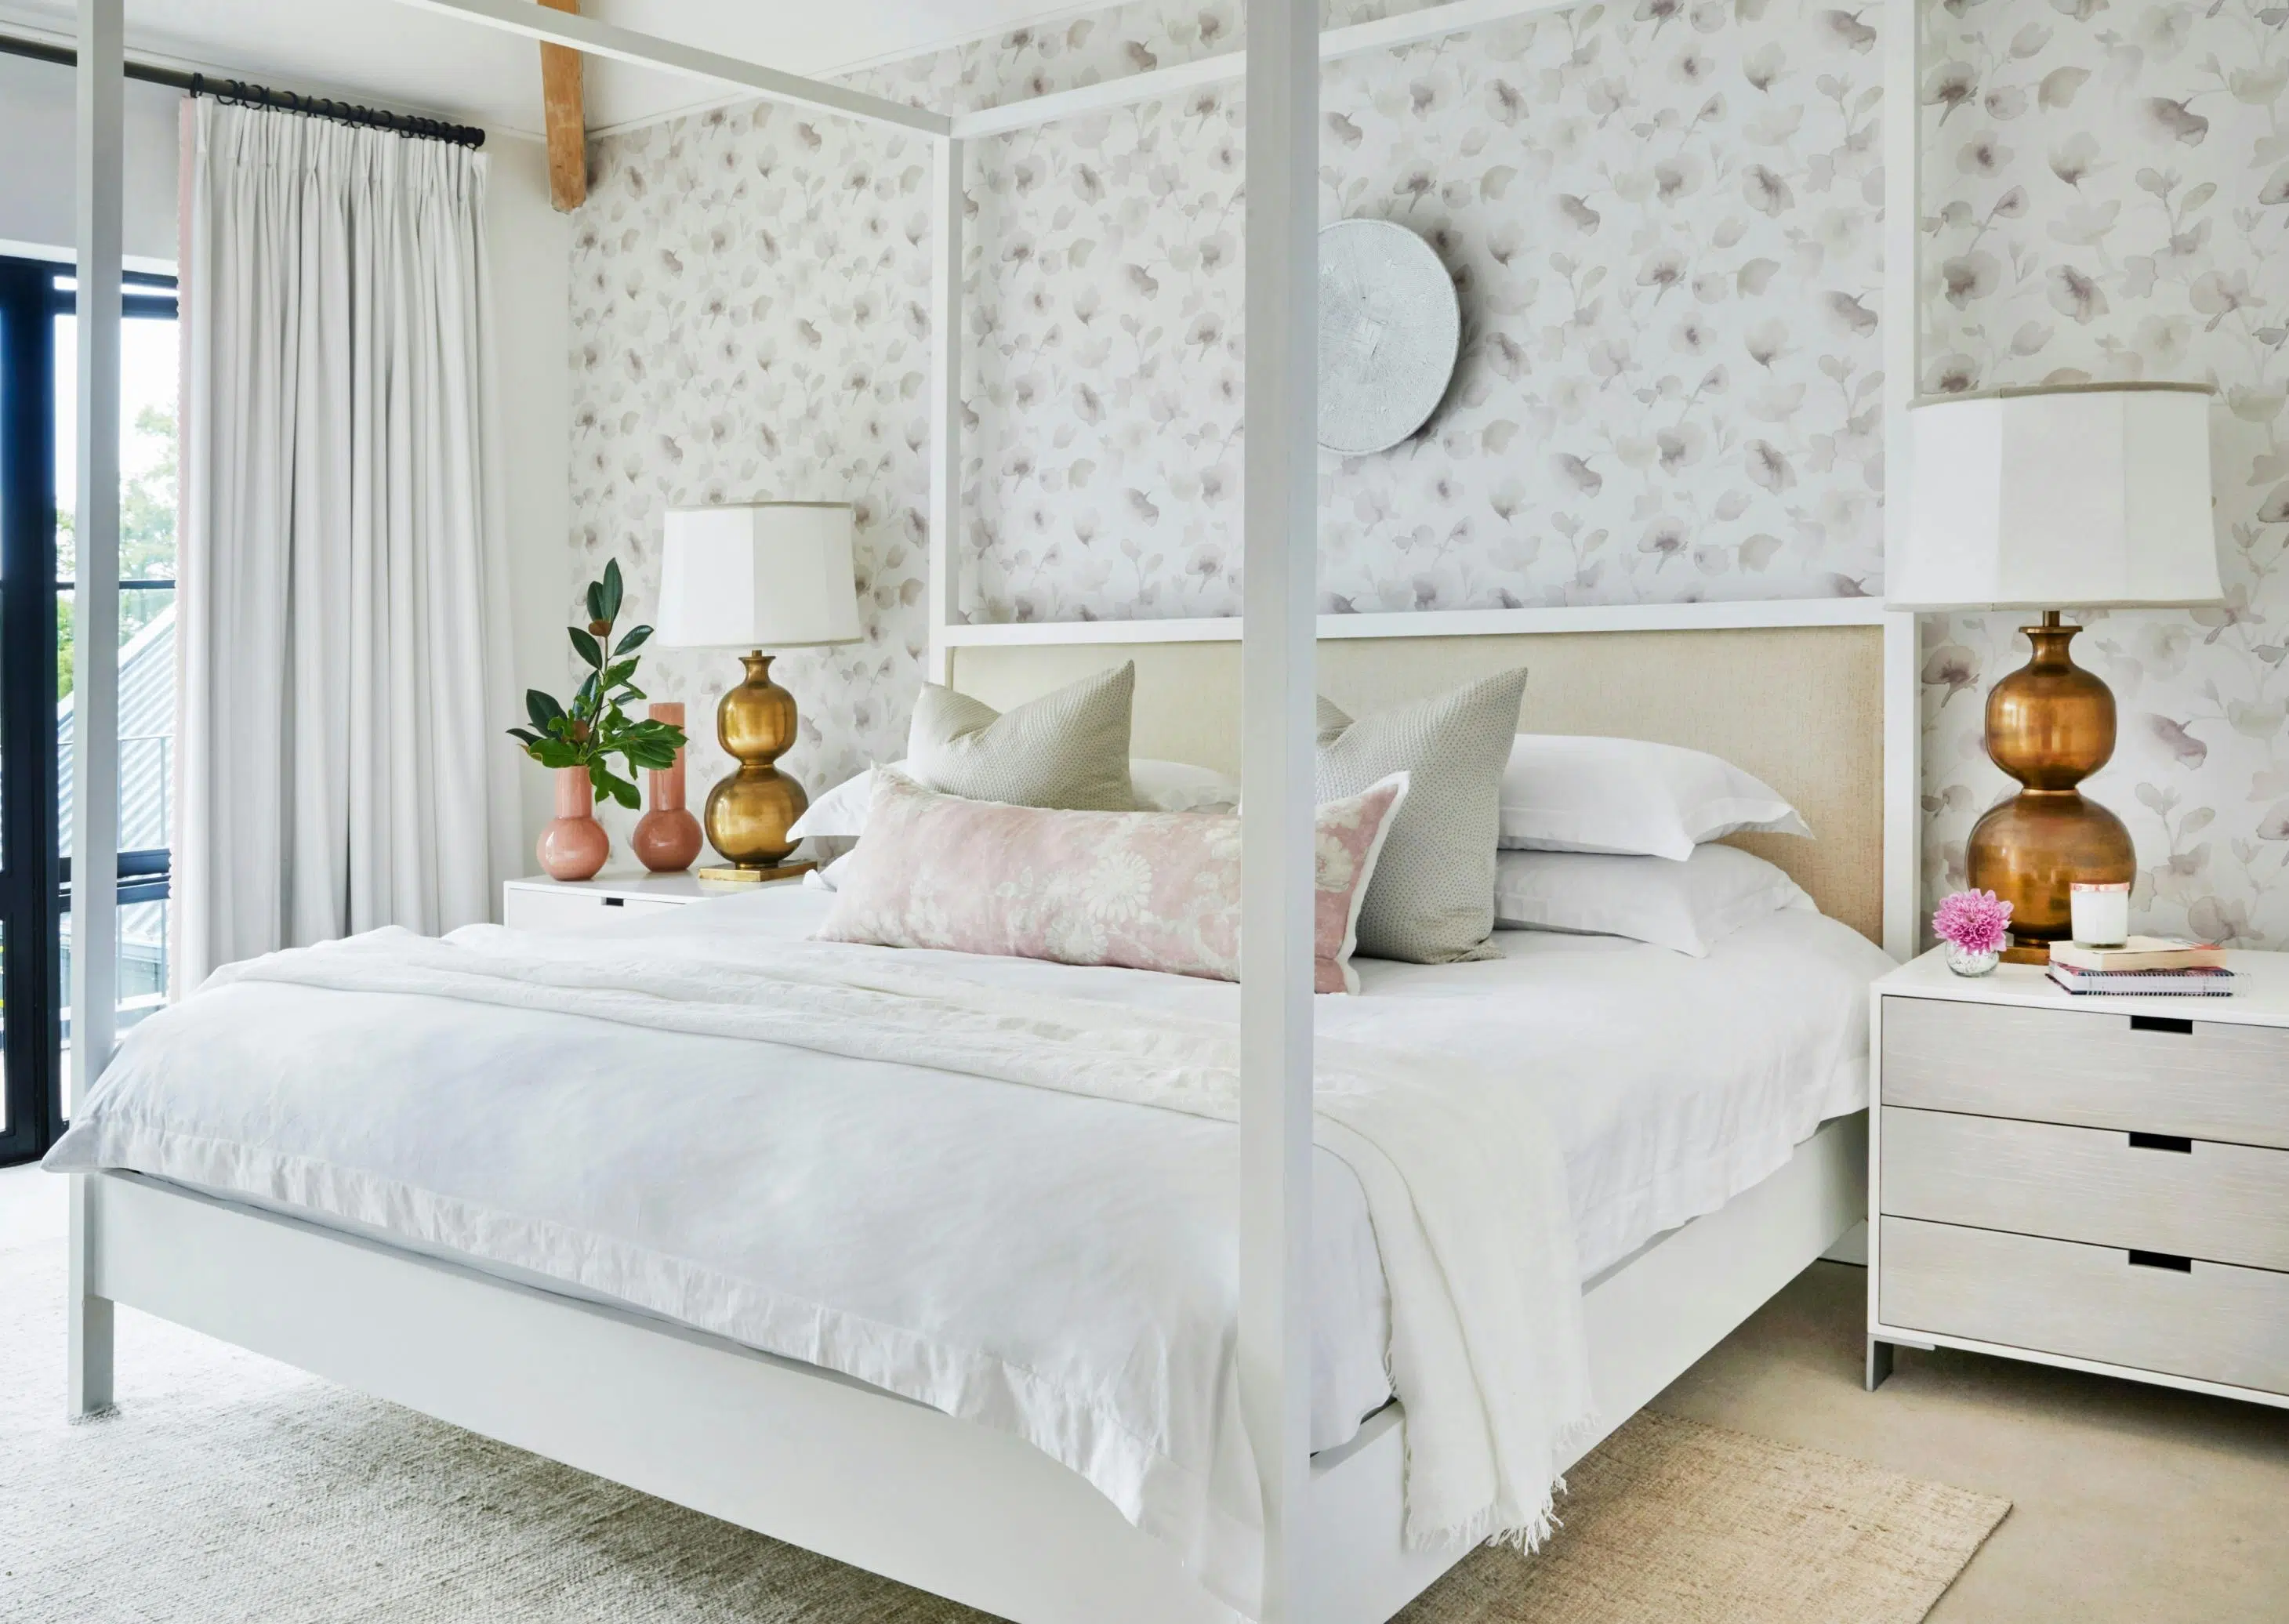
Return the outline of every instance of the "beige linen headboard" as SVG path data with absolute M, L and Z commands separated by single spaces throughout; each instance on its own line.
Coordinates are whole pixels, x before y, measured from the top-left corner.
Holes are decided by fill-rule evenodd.
M 1772 784 L 1801 810 L 1817 837 L 1741 836 L 1736 842 L 1777 864 L 1807 889 L 1823 911 L 1882 943 L 1884 888 L 1884 631 L 1876 625 L 1320 639 L 1319 690 L 1355 715 L 1518 665 L 1529 669 L 1519 730 L 1629 736 L 1691 746 L 1724 757 Z M 1136 755 L 1190 761 L 1235 773 L 1240 769 L 1240 645 L 1235 640 L 958 647 L 950 650 L 953 685 L 1002 709 L 1097 670 L 1133 659 L 1138 667 L 1132 746 Z

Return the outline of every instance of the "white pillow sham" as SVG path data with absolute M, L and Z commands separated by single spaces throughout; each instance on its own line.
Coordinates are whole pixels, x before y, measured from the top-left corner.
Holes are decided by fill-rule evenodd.
M 1756 919 L 1783 910 L 1815 910 L 1814 901 L 1777 866 L 1735 847 L 1704 843 L 1682 862 L 1655 856 L 1511 850 L 1499 854 L 1496 872 L 1495 912 L 1498 927 L 1616 935 L 1663 946 L 1695 957 L 1705 957 L 1713 943 Z
M 1213 769 L 1187 763 L 1132 758 L 1129 762 L 1130 779 L 1139 810 L 1231 812 L 1237 808 L 1240 785 Z M 868 768 L 822 794 L 791 828 L 790 836 L 796 839 L 831 838 L 854 839 L 862 834 L 873 796 L 873 769 Z M 889 764 L 894 770 L 907 771 L 907 763 L 903 760 Z
M 1523 734 L 1515 737 L 1502 783 L 1498 843 L 1503 848 L 1545 851 L 1650 856 L 1683 862 L 1699 846 L 1738 832 L 1769 832 L 1811 837 L 1812 832 L 1791 803 L 1754 776 L 1712 754 L 1674 745 L 1615 737 Z

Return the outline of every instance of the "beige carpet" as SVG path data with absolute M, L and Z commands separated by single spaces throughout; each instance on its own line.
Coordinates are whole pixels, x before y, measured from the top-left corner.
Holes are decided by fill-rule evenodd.
M 0 1620 L 43 1624 L 960 1624 L 982 1615 L 356 1395 L 128 1310 L 119 1316 L 120 1413 L 77 1427 L 63 1423 L 61 1257 L 45 1247 L 0 1252 Z M 1919 1620 L 2006 1511 L 2007 1502 L 1898 1476 L 1854 1461 L 1646 1413 L 1574 1472 L 1562 1532 L 1539 1558 L 1478 1552 L 1407 1612 L 1408 1624 L 1906 1624 Z

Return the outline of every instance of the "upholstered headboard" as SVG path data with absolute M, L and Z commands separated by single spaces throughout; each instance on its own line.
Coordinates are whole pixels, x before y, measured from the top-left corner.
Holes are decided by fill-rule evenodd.
M 1624 736 L 1686 745 L 1719 754 L 1770 783 L 1802 810 L 1817 839 L 1740 836 L 1737 842 L 1777 864 L 1806 888 L 1824 912 L 1882 943 L 1884 896 L 1884 629 L 1876 625 L 1321 639 L 1319 647 L 1319 689 L 1354 715 L 1519 665 L 1530 671 L 1519 721 L 1521 731 Z M 950 649 L 953 684 L 1002 709 L 1125 659 L 1137 665 L 1133 752 L 1239 771 L 1240 645 L 1224 640 L 960 647 Z

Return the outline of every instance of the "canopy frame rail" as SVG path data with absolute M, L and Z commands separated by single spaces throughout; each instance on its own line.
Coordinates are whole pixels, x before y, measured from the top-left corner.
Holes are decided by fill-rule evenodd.
M 1117 107 L 1176 97 L 1195 89 L 1243 81 L 1248 72 L 1245 48 L 957 115 L 953 118 L 953 134 L 968 139 L 1009 133 Z M 1589 0 L 1448 0 L 1423 9 L 1321 32 L 1317 51 L 1321 64 L 1379 50 L 1393 50 L 1464 33 L 1487 24 L 1579 8 Z
M 733 85 L 773 102 L 812 111 L 836 114 L 944 139 L 951 135 L 953 122 L 946 115 L 573 13 L 557 12 L 526 0 L 398 0 L 401 4 L 596 56 Z

